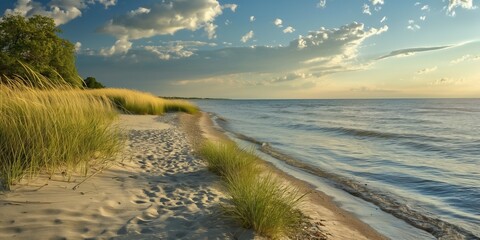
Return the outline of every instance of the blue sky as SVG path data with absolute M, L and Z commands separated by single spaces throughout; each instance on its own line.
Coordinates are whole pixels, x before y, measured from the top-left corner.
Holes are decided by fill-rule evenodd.
M 260 1 L 210 0 L 139 0 L 135 1 L 117 0 L 9 0 L 0 2 L 0 12 L 4 14 L 19 14 L 27 17 L 36 14 L 51 16 L 63 31 L 62 36 L 77 45 L 77 66 L 82 77 L 93 76 L 108 86 L 132 88 L 151 92 L 156 95 L 175 96 L 245 98 L 402 98 L 435 97 L 480 97 L 480 71 L 477 66 L 480 62 L 480 17 L 479 0 L 422 0 L 416 1 L 394 0 L 267 0 Z

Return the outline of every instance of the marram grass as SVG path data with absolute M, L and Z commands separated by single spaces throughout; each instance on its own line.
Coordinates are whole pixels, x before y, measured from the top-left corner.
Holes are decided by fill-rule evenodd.
M 225 210 L 226 214 L 236 220 L 246 228 L 252 228 L 260 235 L 272 238 L 279 238 L 291 232 L 301 219 L 301 215 L 296 208 L 304 196 L 295 188 L 287 186 L 270 174 L 261 174 L 258 164 L 258 158 L 250 151 L 238 148 L 235 144 L 218 144 L 206 142 L 200 150 L 200 152 L 206 161 L 209 169 L 222 177 L 225 181 L 230 199 L 230 204 L 225 206 Z
M 166 112 L 184 112 L 192 114 L 198 112 L 198 107 L 187 101 L 163 99 L 147 93 L 125 89 L 114 89 L 107 88 L 103 89 L 85 90 L 87 94 L 106 97 L 112 101 L 116 107 L 126 113 L 160 115 Z
M 123 139 L 119 129 L 113 124 L 118 113 L 109 100 L 95 96 L 84 94 L 82 90 L 68 89 L 57 90 L 53 89 L 40 89 L 25 87 L 0 85 L 0 179 L 3 185 L 8 187 L 26 176 L 30 178 L 42 172 L 52 174 L 56 172 L 63 172 L 67 174 L 78 171 L 86 173 L 90 166 L 111 157 L 121 148 Z
M 80 171 L 86 174 L 90 166 L 103 162 L 109 159 L 123 147 L 124 136 L 114 122 L 120 110 L 127 113 L 159 115 L 171 111 L 181 111 L 193 114 L 199 110 L 196 106 L 186 101 L 161 99 L 149 94 L 131 90 L 123 89 L 84 90 L 70 87 L 64 82 L 52 82 L 26 65 L 22 64 L 27 72 L 26 76 L 22 77 L 18 76 L 13 79 L 3 78 L 0 84 L 0 184 L 8 188 L 25 177 L 31 178 L 40 173 L 52 174 L 58 172 L 69 174 Z

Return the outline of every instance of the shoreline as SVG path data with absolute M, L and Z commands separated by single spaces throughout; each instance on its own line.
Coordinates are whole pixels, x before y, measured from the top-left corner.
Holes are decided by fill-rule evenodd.
M 90 177 L 84 182 L 85 176 L 73 176 L 69 182 L 60 174 L 55 175 L 50 179 L 44 176 L 16 185 L 12 191 L 0 194 L 0 239 L 19 238 L 27 239 L 32 238 L 98 238 L 128 239 L 134 237 L 184 238 L 262 239 L 249 230 L 243 229 L 221 215 L 221 203 L 229 200 L 222 189 L 219 178 L 207 170 L 205 164 L 193 151 L 192 145 L 198 144 L 202 138 L 218 141 L 228 140 L 227 136 L 216 130 L 207 114 L 202 112 L 201 115 L 169 114 L 162 116 L 136 115 L 122 115 L 120 124 L 129 134 L 126 148 L 109 169 L 95 169 L 100 172 Z M 306 199 L 300 210 L 330 239 L 387 239 L 385 237 L 350 213 L 338 207 L 330 196 L 318 191 L 313 191 Z M 263 165 L 290 185 L 298 187 L 304 191 L 315 190 L 310 184 L 291 176 L 265 161 Z
M 262 164 L 267 170 L 272 172 L 276 176 L 283 180 L 287 184 L 297 187 L 303 192 L 311 192 L 307 196 L 305 201 L 300 210 L 309 217 L 311 222 L 321 222 L 320 229 L 332 239 L 388 239 L 379 233 L 369 225 L 363 222 L 352 214 L 337 206 L 331 197 L 322 192 L 315 189 L 313 185 L 305 181 L 298 179 L 279 169 L 271 163 L 263 159 Z M 190 129 L 188 135 L 198 139 L 201 137 L 214 141 L 232 141 L 229 137 L 215 128 L 212 120 L 206 112 L 201 112 L 201 116 L 196 121 L 192 115 L 181 114 L 181 121 L 187 126 L 191 125 L 196 122 L 198 123 L 198 129 Z

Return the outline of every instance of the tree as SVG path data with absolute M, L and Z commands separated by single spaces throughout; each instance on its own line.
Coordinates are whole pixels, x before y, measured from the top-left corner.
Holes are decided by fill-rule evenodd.
M 105 88 L 105 86 L 99 82 L 93 77 L 88 77 L 84 80 L 83 85 L 85 88 L 96 89 L 101 88 Z
M 56 27 L 52 18 L 43 16 L 36 15 L 28 19 L 18 15 L 6 15 L 0 22 L 0 76 L 12 77 L 16 75 L 25 76 L 25 70 L 18 61 L 26 64 L 52 81 L 61 81 L 62 78 L 71 85 L 80 87 L 82 82 L 78 75 L 75 65 L 75 54 L 74 45 L 70 42 L 57 36 L 61 31 Z

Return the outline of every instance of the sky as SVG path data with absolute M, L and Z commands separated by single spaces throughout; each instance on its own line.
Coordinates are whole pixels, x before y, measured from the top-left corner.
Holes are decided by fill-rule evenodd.
M 18 14 L 28 17 L 38 14 L 52 17 L 62 31 L 61 36 L 75 44 L 79 74 L 84 78 L 91 76 L 109 87 L 131 88 L 163 96 L 202 97 L 245 99 L 285 99 L 383 98 L 480 98 L 480 0 L 241 0 L 4 0 L 0 0 L 0 14 Z

